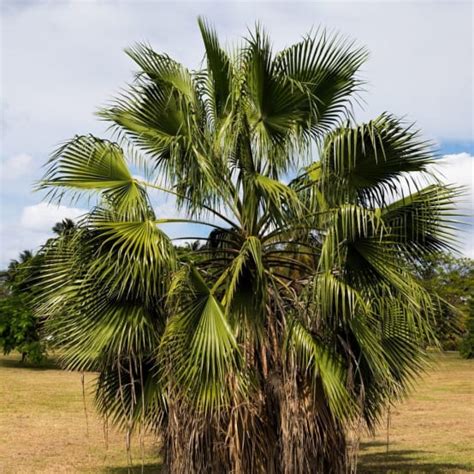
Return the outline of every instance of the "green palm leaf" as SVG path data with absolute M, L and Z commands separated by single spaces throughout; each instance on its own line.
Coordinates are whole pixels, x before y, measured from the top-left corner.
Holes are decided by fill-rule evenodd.
M 170 303 L 175 314 L 169 321 L 166 328 L 160 350 L 170 368 L 164 377 L 171 384 L 177 383 L 185 398 L 190 396 L 199 408 L 205 411 L 215 410 L 230 401 L 230 377 L 237 373 L 240 355 L 236 341 L 226 317 L 224 309 L 195 268 L 191 267 L 187 272 L 186 279 L 181 273 L 170 295 Z
M 39 189 L 47 189 L 52 197 L 61 196 L 68 191 L 77 197 L 85 193 L 99 192 L 102 197 L 122 212 L 142 212 L 148 205 L 146 194 L 144 190 L 132 176 L 129 170 L 122 150 L 117 144 L 88 135 L 76 137 L 59 148 L 49 161 L 46 173 L 39 185 Z
M 311 333 L 297 320 L 295 319 L 289 321 L 288 333 L 286 337 L 287 343 L 287 351 L 294 351 L 299 365 L 303 371 L 307 371 L 310 375 L 312 381 L 316 385 L 320 379 L 329 404 L 334 414 L 341 419 L 345 419 L 350 418 L 353 413 L 354 408 L 350 395 L 345 386 L 345 374 L 340 360 L 325 347 L 315 339 Z

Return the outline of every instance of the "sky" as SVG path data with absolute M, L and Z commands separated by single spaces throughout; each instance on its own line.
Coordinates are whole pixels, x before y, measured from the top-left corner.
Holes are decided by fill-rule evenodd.
M 140 41 L 147 41 L 156 51 L 165 52 L 191 69 L 198 67 L 204 55 L 196 19 L 200 15 L 208 19 L 216 28 L 224 44 L 232 45 L 238 42 L 258 20 L 270 33 L 275 51 L 296 42 L 306 33 L 320 26 L 341 34 L 368 48 L 371 56 L 360 73 L 367 82 L 363 105 L 355 107 L 357 121 L 368 121 L 386 110 L 416 124 L 426 138 L 433 141 L 441 157 L 438 171 L 447 182 L 464 186 L 467 192 L 459 207 L 466 215 L 464 228 L 459 234 L 459 249 L 462 254 L 474 258 L 473 198 L 474 144 L 473 119 L 473 4 L 469 1 L 371 1 L 283 2 L 259 1 L 181 2 L 98 0 L 59 0 L 53 1 L 1 0 L 0 89 L 1 112 L 0 269 L 4 267 L 24 249 L 37 249 L 51 234 L 51 226 L 66 217 L 76 218 L 86 211 L 85 204 L 48 205 L 41 194 L 32 192 L 34 182 L 41 178 L 45 163 L 58 144 L 77 134 L 91 133 L 107 138 L 106 124 L 97 120 L 94 113 L 109 102 L 133 78 L 134 66 L 122 50 Z M 172 212 L 172 205 L 157 197 L 156 205 L 163 211 Z

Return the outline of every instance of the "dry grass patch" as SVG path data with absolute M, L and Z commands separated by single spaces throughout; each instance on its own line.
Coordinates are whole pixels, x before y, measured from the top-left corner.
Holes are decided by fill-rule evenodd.
M 80 373 L 63 371 L 53 367 L 38 368 L 20 365 L 18 356 L 0 357 L 0 473 L 5 474 L 94 472 L 127 473 L 129 469 L 124 434 L 111 429 L 108 430 L 108 447 L 106 447 L 103 423 L 94 411 L 91 387 L 94 377 L 92 373 L 85 373 L 87 420 L 85 416 Z M 159 461 L 153 437 L 147 436 L 144 440 L 143 460 L 146 472 L 159 472 Z M 132 457 L 136 468 L 133 472 L 141 472 L 141 452 L 139 440 L 135 438 L 132 444 Z
M 360 454 L 360 473 L 425 473 L 474 472 L 474 360 L 462 360 L 456 352 L 436 356 L 433 367 L 418 383 L 412 395 L 405 402 L 391 410 L 389 436 L 389 448 L 387 453 L 387 429 L 380 429 L 375 438 L 365 439 Z
M 0 470 L 1 474 L 91 472 L 128 473 L 124 434 L 109 429 L 109 446 L 105 447 L 103 425 L 94 411 L 90 387 L 95 374 L 86 374 L 86 385 L 90 386 L 86 399 L 88 425 L 85 418 L 80 373 L 61 371 L 54 367 L 40 368 L 21 366 L 18 356 L 0 357 Z M 382 428 L 375 438 L 365 439 L 361 451 L 359 473 L 422 473 L 473 472 L 474 465 L 474 361 L 461 360 L 457 354 L 436 356 L 436 366 L 424 376 L 409 399 L 391 412 L 390 451 L 386 452 L 386 431 Z M 147 436 L 144 441 L 144 472 L 160 472 L 158 449 L 152 436 Z M 131 446 L 135 467 L 132 472 L 141 472 L 141 456 L 139 443 L 136 438 Z

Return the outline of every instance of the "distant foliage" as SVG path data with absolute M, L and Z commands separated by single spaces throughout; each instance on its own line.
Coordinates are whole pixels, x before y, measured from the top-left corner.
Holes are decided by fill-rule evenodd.
M 469 313 L 466 325 L 467 333 L 461 342 L 460 347 L 460 352 L 463 357 L 467 359 L 474 359 L 474 298 L 471 293 L 471 296 L 469 302 Z
M 467 330 L 467 320 L 470 310 L 470 302 L 474 296 L 474 260 L 467 258 L 457 258 L 447 253 L 441 253 L 432 257 L 421 273 L 422 278 L 428 290 L 440 297 L 440 306 L 436 316 L 435 332 L 442 348 L 446 350 L 458 350 L 462 339 Z
M 33 362 L 38 363 L 42 361 L 46 354 L 46 343 L 41 338 L 42 320 L 34 314 L 34 300 L 35 292 L 34 283 L 38 276 L 41 264 L 42 255 L 34 255 L 29 251 L 24 251 L 20 256 L 19 260 L 13 260 L 9 266 L 8 270 L 3 274 L 2 293 L 0 300 L 0 346 L 5 354 L 16 350 L 21 353 L 23 361 L 27 359 Z
M 42 250 L 35 254 L 27 250 L 22 252 L 17 260 L 12 260 L 7 270 L 1 274 L 0 297 L 0 347 L 6 355 L 15 350 L 21 353 L 23 361 L 27 359 L 32 362 L 41 363 L 47 354 L 47 337 L 46 337 L 43 318 L 35 312 L 35 305 L 39 290 L 37 284 L 40 278 L 44 257 Z M 52 229 L 57 237 L 48 240 L 44 245 L 52 245 L 57 238 L 67 239 L 74 234 L 76 227 L 75 223 L 69 219 L 56 223 Z

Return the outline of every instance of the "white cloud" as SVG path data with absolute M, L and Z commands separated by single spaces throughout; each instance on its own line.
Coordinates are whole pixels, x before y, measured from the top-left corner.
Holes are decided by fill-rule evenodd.
M 10 260 L 17 258 L 21 251 L 26 250 L 31 250 L 36 251 L 51 235 L 50 233 L 27 230 L 16 224 L 7 226 L 9 227 L 0 229 L 0 269 L 6 268 Z
M 31 155 L 24 153 L 20 153 L 9 158 L 3 162 L 1 167 L 2 175 L 3 179 L 11 181 L 16 180 L 21 177 L 29 176 L 32 172 L 33 159 Z
M 474 155 L 464 152 L 461 153 L 444 155 L 428 168 L 428 173 L 409 173 L 406 175 L 409 179 L 409 183 L 403 183 L 400 189 L 400 196 L 409 192 L 415 191 L 414 185 L 419 189 L 438 180 L 445 184 L 452 185 L 462 188 L 462 195 L 457 201 L 459 209 L 463 209 L 472 212 L 474 205 Z
M 439 162 L 438 170 L 442 175 L 442 180 L 447 183 L 464 187 L 464 195 L 459 199 L 458 204 L 459 212 L 463 215 L 460 219 L 463 223 L 458 234 L 459 244 L 459 249 L 463 255 L 474 258 L 474 156 L 467 153 L 445 155 Z
M 66 218 L 69 218 L 74 220 L 87 212 L 85 209 L 63 206 L 65 205 L 56 205 L 45 203 L 40 203 L 34 205 L 25 207 L 21 213 L 20 222 L 21 227 L 26 230 L 45 233 L 49 231 L 54 225 L 56 223 Z
M 460 200 L 460 206 L 472 214 L 474 207 L 474 156 L 467 153 L 460 153 L 458 154 L 453 154 L 445 155 L 440 159 L 436 168 L 440 174 L 443 181 L 447 183 L 456 185 L 464 188 L 464 194 Z
M 455 237 L 457 241 L 453 240 L 452 244 L 456 248 L 464 255 L 474 258 L 474 156 L 464 152 L 462 153 L 444 155 L 427 169 L 429 174 L 415 172 L 407 174 L 408 180 L 402 183 L 393 199 L 398 199 L 408 194 L 435 182 L 436 179 L 447 185 L 453 185 L 462 189 L 462 193 L 457 199 L 455 205 L 457 216 L 454 218 L 459 222 L 457 231 Z
M 33 205 L 24 207 L 18 216 L 18 219 L 8 223 L 4 218 L 0 224 L 0 269 L 5 268 L 10 260 L 16 258 L 20 252 L 26 249 L 35 251 L 53 235 L 52 228 L 56 223 L 68 218 L 75 220 L 86 212 L 86 210 L 78 208 L 61 205 L 54 205 L 46 203 L 40 203 Z

